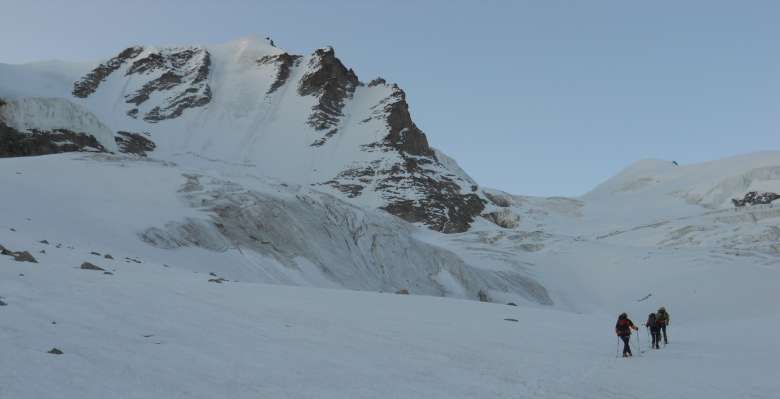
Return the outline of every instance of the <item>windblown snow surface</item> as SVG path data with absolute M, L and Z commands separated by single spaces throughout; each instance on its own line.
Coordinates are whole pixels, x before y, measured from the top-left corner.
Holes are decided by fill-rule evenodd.
M 249 67 L 257 58 L 282 51 L 259 42 L 243 40 L 209 48 L 213 68 L 208 81 L 213 91 L 212 104 L 187 110 L 182 118 L 151 123 L 128 119 L 124 93 L 134 93 L 142 83 L 108 77 L 93 97 L 78 100 L 69 94 L 73 83 L 92 68 L 64 62 L 0 67 L 0 97 L 49 105 L 59 97 L 98 118 L 78 125 L 148 133 L 159 146 L 148 158 L 117 154 L 74 153 L 0 160 L 0 243 L 8 255 L 0 255 L 0 398 L 503 398 L 778 398 L 780 241 L 780 204 L 734 208 L 730 200 L 751 191 L 780 192 L 780 152 L 762 152 L 690 166 L 659 160 L 639 161 L 581 198 L 535 198 L 478 188 L 486 208 L 464 233 L 446 234 L 404 221 L 377 208 L 379 196 L 347 197 L 324 186 L 311 185 L 372 154 L 351 151 L 380 134 L 380 122 L 344 123 L 333 147 L 310 147 L 310 139 L 292 142 L 312 132 L 297 124 L 310 99 L 278 91 L 268 98 L 271 72 Z M 671 312 L 670 345 L 649 352 L 646 329 L 632 337 L 635 358 L 616 358 L 618 343 L 613 330 L 617 314 L 626 310 L 637 325 L 662 304 Z M 358 120 L 387 95 L 388 85 L 358 87 L 344 114 Z M 27 118 L 32 123 L 77 123 L 61 111 L 72 106 L 58 103 L 49 119 Z M 454 161 L 439 152 L 437 168 L 470 181 Z M 26 250 L 38 263 L 15 260 Z M 290 74 L 306 74 L 306 58 Z M 81 269 L 86 261 L 105 271 Z

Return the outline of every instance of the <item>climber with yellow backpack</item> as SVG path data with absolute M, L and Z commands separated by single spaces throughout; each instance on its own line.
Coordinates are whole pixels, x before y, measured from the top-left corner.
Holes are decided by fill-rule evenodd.
M 667 327 L 670 323 L 670 317 L 664 306 L 661 306 L 658 310 L 656 314 L 656 324 L 660 329 L 662 333 L 664 341 L 664 345 L 668 344 L 667 331 Z

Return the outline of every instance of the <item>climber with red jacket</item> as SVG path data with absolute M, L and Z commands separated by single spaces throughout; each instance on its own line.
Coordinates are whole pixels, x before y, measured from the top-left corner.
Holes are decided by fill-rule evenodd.
M 615 327 L 616 335 L 622 340 L 624 344 L 623 353 L 623 357 L 628 357 L 632 356 L 632 354 L 629 343 L 632 329 L 638 332 L 638 328 L 634 324 L 628 317 L 626 313 L 622 313 L 619 317 Z

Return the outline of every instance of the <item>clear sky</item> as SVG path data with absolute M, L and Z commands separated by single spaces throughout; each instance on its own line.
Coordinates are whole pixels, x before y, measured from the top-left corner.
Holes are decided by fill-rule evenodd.
M 110 57 L 129 44 L 211 44 L 255 34 L 272 36 L 278 46 L 295 53 L 306 53 L 324 45 L 333 45 L 337 55 L 365 81 L 380 75 L 406 89 L 414 120 L 428 135 L 430 142 L 456 159 L 482 185 L 528 195 L 580 195 L 637 159 L 658 158 L 688 163 L 780 147 L 780 1 L 551 1 L 405 1 L 401 0 L 307 1 L 141 1 L 87 0 L 69 1 L 0 0 L 0 62 L 15 63 L 46 59 L 90 60 Z

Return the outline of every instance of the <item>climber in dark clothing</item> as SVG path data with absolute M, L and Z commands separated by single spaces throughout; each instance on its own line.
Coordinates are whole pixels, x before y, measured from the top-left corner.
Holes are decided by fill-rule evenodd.
M 632 356 L 632 354 L 629 343 L 632 329 L 636 331 L 638 329 L 630 319 L 628 318 L 626 313 L 622 313 L 619 317 L 615 327 L 616 335 L 622 340 L 624 344 L 623 353 L 623 357 L 627 357 Z
M 670 323 L 670 317 L 665 308 L 666 307 L 660 307 L 656 314 L 656 318 L 657 324 L 662 332 L 665 345 L 668 344 L 667 333 L 667 327 Z
M 652 349 L 660 349 L 660 327 L 658 324 L 655 313 L 650 313 L 647 321 L 645 325 L 650 331 L 652 339 Z

